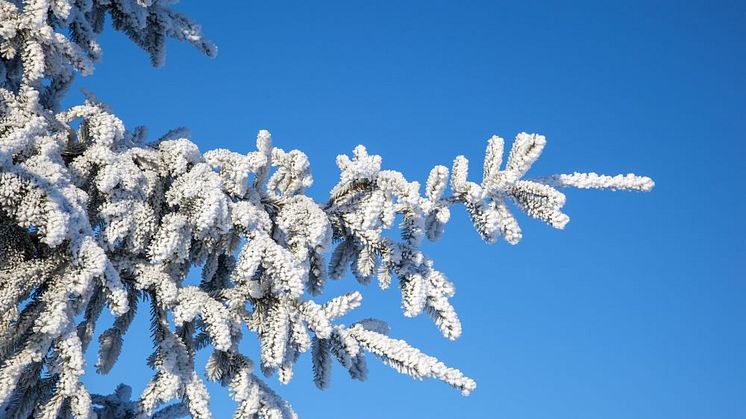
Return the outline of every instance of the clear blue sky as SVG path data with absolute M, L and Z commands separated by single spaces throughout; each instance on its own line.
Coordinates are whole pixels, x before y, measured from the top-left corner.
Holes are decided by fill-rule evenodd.
M 306 418 L 412 418 L 725 419 L 746 418 L 746 164 L 746 1 L 580 1 L 576 2 L 492 1 L 344 1 L 185 1 L 176 7 L 194 17 L 219 47 L 218 57 L 210 61 L 185 44 L 171 43 L 165 68 L 150 68 L 148 57 L 112 30 L 102 37 L 104 56 L 94 75 L 77 82 L 110 104 L 128 126 L 147 125 L 153 138 L 177 126 L 188 126 L 202 151 L 220 146 L 242 152 L 253 150 L 256 131 L 270 128 L 277 146 L 306 151 L 313 165 L 315 198 L 323 199 L 339 176 L 333 158 L 361 143 L 383 157 L 384 167 L 403 171 L 409 179 L 424 180 L 433 164 L 447 164 L 460 153 L 480 166 L 487 137 L 495 133 L 509 139 L 521 131 L 542 133 L 549 139 L 543 157 L 530 172 L 534 175 L 591 170 L 611 174 L 633 172 L 652 176 L 658 184 L 651 194 L 568 191 L 567 211 L 572 219 L 564 232 L 523 217 L 524 241 L 516 246 L 482 244 L 462 209 L 457 210 L 441 241 L 426 248 L 458 287 L 454 302 L 464 324 L 464 334 L 456 343 L 444 340 L 427 318 L 403 319 L 397 289 L 382 293 L 374 284 L 364 290 L 364 307 L 349 320 L 375 315 L 392 323 L 392 332 L 477 379 L 478 389 L 467 399 L 439 381 L 416 382 L 371 359 L 368 382 L 352 382 L 342 368 L 335 368 L 331 389 L 322 393 L 312 385 L 308 355 L 299 362 L 294 381 L 287 386 L 271 383 Z M 108 377 L 85 377 L 91 391 L 109 393 L 119 381 L 131 382 L 138 394 L 151 374 L 144 362 L 151 349 L 144 315 L 126 337 L 123 357 Z M 228 418 L 234 407 L 225 390 L 212 386 L 215 417 Z M 360 288 L 351 277 L 329 288 L 329 295 Z M 254 336 L 246 336 L 245 350 L 256 354 Z M 68 105 L 81 98 L 72 92 Z

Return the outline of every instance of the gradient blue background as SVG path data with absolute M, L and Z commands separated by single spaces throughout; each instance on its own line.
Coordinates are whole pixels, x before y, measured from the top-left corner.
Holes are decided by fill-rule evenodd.
M 410 179 L 424 180 L 433 164 L 448 164 L 460 153 L 471 159 L 473 173 L 479 175 L 486 138 L 495 133 L 509 139 L 521 131 L 543 133 L 549 143 L 530 175 L 592 170 L 610 174 L 633 172 L 652 176 L 658 183 L 652 194 L 568 191 L 567 211 L 573 219 L 563 232 L 521 216 L 525 240 L 517 246 L 482 244 L 462 209 L 457 209 L 442 241 L 426 248 L 458 287 L 454 302 L 464 324 L 464 334 L 456 343 L 443 339 L 427 318 L 403 319 L 397 289 L 382 293 L 374 284 L 364 290 L 364 306 L 347 320 L 374 315 L 391 322 L 392 332 L 478 380 L 478 390 L 467 399 L 439 381 L 416 382 L 369 358 L 370 376 L 366 383 L 355 382 L 336 364 L 331 389 L 321 393 L 311 384 L 309 356 L 302 357 L 291 385 L 271 384 L 306 418 L 651 418 L 746 418 L 746 199 L 746 145 L 746 1 L 505 2 L 501 1 L 346 1 L 327 2 L 185 1 L 176 7 L 195 18 L 220 48 L 216 60 L 205 59 L 187 45 L 171 42 L 166 67 L 158 69 L 121 34 L 109 30 L 101 39 L 105 55 L 94 76 L 79 80 L 67 104 L 81 100 L 76 87 L 85 87 L 110 104 L 128 126 L 147 125 L 153 138 L 177 126 L 188 126 L 202 151 L 219 146 L 248 153 L 260 128 L 271 129 L 276 146 L 307 152 L 316 181 L 310 193 L 322 200 L 339 175 L 333 158 L 361 143 L 383 157 L 384 167 L 401 170 Z M 90 391 L 109 393 L 120 380 L 132 383 L 138 395 L 151 373 L 143 362 L 151 350 L 145 309 L 128 335 L 122 358 L 109 376 L 86 376 Z M 234 407 L 225 390 L 210 386 L 217 419 L 229 417 Z M 351 277 L 329 287 L 327 296 L 361 288 Z M 256 354 L 254 336 L 246 336 L 245 351 Z M 89 366 L 95 361 L 96 344 L 90 350 Z

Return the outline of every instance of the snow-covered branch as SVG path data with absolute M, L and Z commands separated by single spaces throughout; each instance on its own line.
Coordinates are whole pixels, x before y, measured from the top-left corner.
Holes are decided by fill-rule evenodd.
M 477 386 L 471 378 L 389 335 L 388 327 L 381 320 L 367 319 L 346 325 L 341 321 L 363 302 L 358 291 L 315 301 L 328 278 L 341 279 L 349 269 L 359 283 L 368 284 L 375 278 L 384 290 L 397 278 L 404 316 L 428 315 L 446 338 L 457 339 L 462 327 L 451 301 L 456 288 L 421 249 L 422 239 L 439 240 L 455 205 L 464 205 L 479 235 L 489 244 L 501 237 L 513 245 L 523 237 L 511 207 L 556 228 L 564 228 L 570 218 L 561 211 L 566 197 L 554 187 L 648 191 L 654 186 L 650 178 L 576 173 L 529 179 L 524 177 L 546 146 L 543 135 L 518 133 L 503 166 L 505 140 L 495 136 L 488 140 L 481 183 L 469 180 L 469 160 L 458 155 L 450 169 L 437 165 L 429 174 L 422 195 L 419 183 L 407 180 L 400 172 L 383 169 L 382 159 L 361 146 L 337 158 L 341 178 L 325 202 L 317 202 L 305 194 L 313 180 L 307 155 L 275 147 L 268 131 L 259 131 L 255 150 L 244 155 L 219 148 L 203 154 L 182 129 L 149 141 L 143 128 L 130 129 L 91 94 L 84 104 L 60 111 L 59 101 L 76 73 L 89 74 L 101 52 L 96 39 L 108 14 L 114 25 L 150 54 L 154 65 L 163 64 L 166 36 L 189 42 L 210 56 L 216 48 L 202 37 L 198 26 L 171 8 L 171 0 L 40 0 L 0 1 L 0 301 L 0 416 L 12 418 L 41 417 L 182 417 L 210 418 L 209 397 L 202 377 L 222 383 L 237 403 L 236 417 L 296 417 L 291 407 L 254 373 L 254 363 L 238 349 L 244 334 L 254 335 L 260 348 L 259 368 L 267 377 L 276 374 L 281 383 L 290 382 L 298 356 L 310 351 L 317 387 L 328 388 L 334 359 L 356 380 L 367 377 L 366 353 L 371 353 L 396 370 L 418 379 L 436 378 L 468 395 Z M 96 332 L 96 322 L 105 306 L 116 316 L 113 326 L 99 334 L 98 373 L 109 373 L 120 354 L 127 330 L 143 303 L 149 310 L 154 351 L 147 361 L 155 374 L 139 397 L 131 398 L 131 389 L 123 384 L 108 396 L 89 394 L 79 379 L 85 373 L 84 352 Z M 203 272 L 198 286 L 183 284 L 188 272 L 196 266 Z M 212 350 L 203 375 L 194 358 L 199 350 Z

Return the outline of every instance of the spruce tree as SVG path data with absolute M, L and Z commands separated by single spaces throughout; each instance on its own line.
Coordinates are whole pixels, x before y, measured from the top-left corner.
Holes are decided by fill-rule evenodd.
M 310 351 L 316 387 L 327 388 L 332 364 L 339 363 L 354 379 L 365 380 L 369 353 L 398 371 L 419 379 L 435 377 L 467 395 L 477 387 L 472 379 L 389 334 L 386 323 L 371 318 L 344 325 L 337 320 L 361 304 L 359 291 L 317 299 L 328 279 L 342 279 L 350 269 L 357 282 L 389 288 L 396 279 L 404 316 L 428 315 L 446 339 L 457 339 L 462 327 L 450 301 L 455 287 L 420 248 L 422 240 L 438 241 L 450 216 L 450 207 L 463 204 L 483 241 L 518 243 L 523 235 L 513 213 L 517 210 L 562 230 L 570 219 L 562 211 L 566 196 L 556 188 L 575 188 L 647 191 L 654 186 L 650 178 L 633 175 L 604 176 L 589 172 L 527 178 L 526 174 L 545 148 L 545 136 L 519 133 L 506 153 L 504 139 L 494 135 L 487 143 L 480 183 L 470 179 L 468 159 L 458 156 L 451 167 L 434 166 L 423 187 L 396 171 L 383 169 L 381 158 L 360 146 L 336 159 L 341 178 L 324 203 L 304 194 L 313 182 L 307 155 L 274 146 L 269 131 L 258 131 L 256 150 L 244 155 L 220 148 L 202 153 L 182 129 L 149 140 L 143 128 L 127 129 L 108 107 L 90 94 L 82 105 L 60 110 L 60 102 L 77 73 L 90 75 L 101 53 L 97 40 L 106 20 L 149 54 L 154 66 L 164 64 L 166 37 L 188 42 L 210 57 L 217 48 L 203 36 L 198 25 L 172 9 L 172 0 L 0 0 L 0 316 L 0 416 L 7 418 L 61 418 L 211 417 L 204 379 L 220 382 L 237 403 L 236 418 L 296 418 L 294 410 L 258 374 L 286 383 L 292 379 L 294 364 L 300 355 Z M 154 351 L 146 362 L 155 372 L 148 385 L 135 396 L 125 383 L 108 395 L 91 394 L 80 381 L 85 372 L 84 353 L 93 338 L 100 342 L 96 373 L 107 374 L 120 354 L 126 333 L 137 312 L 150 317 Z M 261 358 L 253 361 L 237 349 L 244 334 L 257 339 Z M 96 322 L 105 307 L 117 317 L 110 329 L 96 330 Z M 199 286 L 183 283 L 191 268 L 202 271 Z M 194 365 L 197 351 L 210 351 L 207 365 Z

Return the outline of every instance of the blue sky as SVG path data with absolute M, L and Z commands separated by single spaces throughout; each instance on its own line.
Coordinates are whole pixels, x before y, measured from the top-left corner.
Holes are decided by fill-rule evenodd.
M 79 80 L 67 104 L 81 100 L 76 87 L 86 87 L 111 106 L 129 127 L 148 125 L 152 138 L 178 126 L 188 126 L 201 150 L 220 147 L 242 152 L 252 151 L 257 130 L 271 129 L 276 146 L 307 152 L 316 181 L 310 193 L 322 200 L 339 177 L 333 158 L 361 143 L 383 157 L 384 167 L 400 170 L 411 180 L 424 180 L 433 164 L 449 164 L 458 153 L 466 155 L 478 173 L 486 140 L 494 133 L 511 140 L 520 131 L 543 133 L 549 142 L 532 175 L 591 170 L 610 174 L 634 172 L 651 176 L 658 182 L 652 194 L 569 191 L 566 209 L 572 219 L 564 232 L 523 217 L 524 241 L 516 246 L 482 244 L 462 209 L 456 210 L 442 240 L 426 248 L 457 287 L 455 302 L 465 329 L 457 342 L 445 341 L 427 318 L 403 319 L 396 289 L 382 293 L 374 284 L 363 290 L 364 306 L 348 320 L 375 315 L 390 322 L 393 333 L 478 380 L 478 389 L 466 399 L 441 382 L 418 382 L 395 373 L 371 357 L 368 382 L 352 382 L 342 368 L 335 368 L 331 389 L 321 392 L 312 385 L 308 356 L 299 361 L 294 381 L 288 386 L 271 383 L 306 418 L 568 418 L 573 419 L 746 418 L 746 198 L 746 3 L 739 1 L 512 2 L 494 1 L 345 1 L 316 2 L 184 1 L 176 7 L 196 19 L 220 48 L 217 59 L 207 59 L 185 44 L 171 43 L 164 69 L 150 68 L 148 57 L 113 30 L 102 36 L 103 60 L 92 77 Z M 120 380 L 133 384 L 138 394 L 151 374 L 144 362 L 151 349 L 145 315 L 127 335 L 122 359 L 108 376 L 85 376 L 92 392 L 109 393 Z M 212 386 L 215 417 L 229 417 L 234 407 L 225 390 Z M 328 296 L 361 287 L 350 277 L 328 288 Z M 256 354 L 255 337 L 246 335 L 245 351 Z M 88 365 L 96 359 L 94 343 Z

